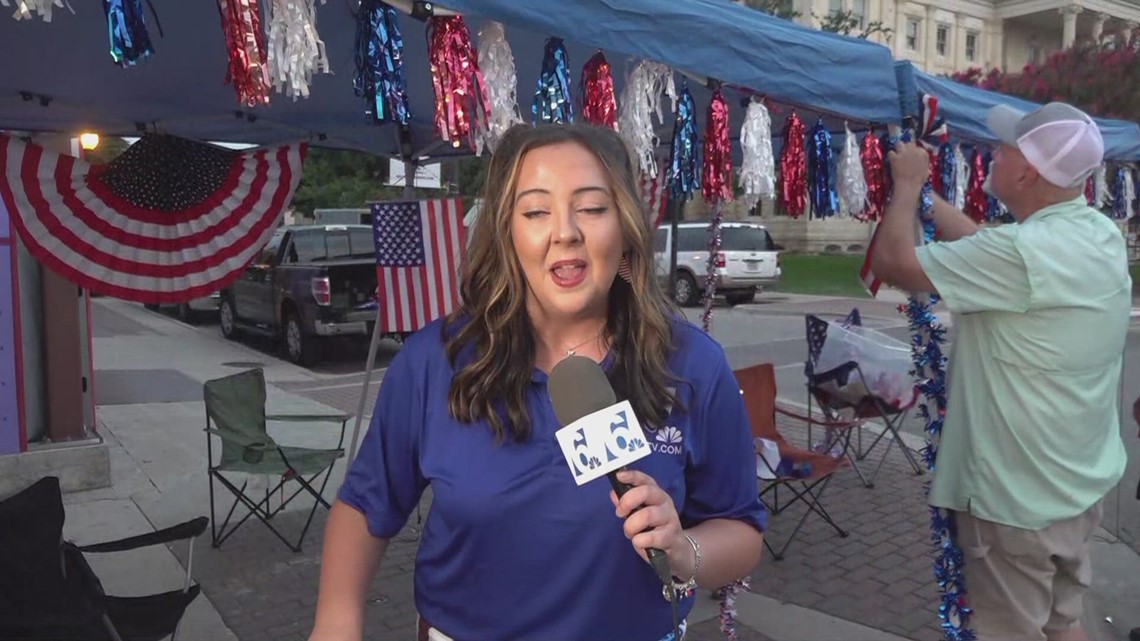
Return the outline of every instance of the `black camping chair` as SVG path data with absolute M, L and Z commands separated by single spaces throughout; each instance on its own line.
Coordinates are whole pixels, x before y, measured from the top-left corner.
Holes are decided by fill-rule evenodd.
M 883 463 L 896 442 L 915 475 L 920 475 L 924 472 L 915 455 L 903 442 L 899 431 L 904 420 L 915 403 L 917 395 L 908 403 L 897 408 L 875 394 L 867 393 L 856 401 L 833 392 L 838 388 L 845 388 L 853 381 L 859 382 L 865 390 L 872 389 L 858 362 L 850 361 L 824 371 L 820 371 L 819 360 L 828 329 L 829 322 L 809 313 L 805 317 L 808 348 L 808 358 L 805 364 L 808 393 L 808 413 L 810 417 L 813 404 L 819 406 L 824 416 L 831 421 L 861 421 L 860 427 L 855 430 L 855 444 L 850 443 L 850 433 L 842 434 L 845 440 L 841 441 L 838 434 L 829 434 L 820 446 L 826 451 L 837 445 L 842 448 L 865 487 L 871 488 Z M 859 467 L 859 461 L 863 461 L 884 437 L 888 438 L 887 448 L 869 479 Z M 864 450 L 863 444 L 863 426 L 870 420 L 880 420 L 884 427 Z M 847 326 L 861 326 L 861 317 L 856 307 L 839 324 Z M 809 447 L 815 446 L 809 430 Z
M 0 639 L 26 641 L 158 641 L 169 636 L 173 641 L 186 608 L 199 594 L 200 586 L 191 582 L 193 539 L 205 531 L 209 519 L 202 517 L 162 530 L 102 544 L 78 546 L 63 539 L 64 510 L 58 477 L 48 476 L 0 503 L 0 599 Z M 191 540 L 185 586 L 180 590 L 139 597 L 107 596 L 99 579 L 85 559 L 85 554 L 118 552 L 185 539 Z

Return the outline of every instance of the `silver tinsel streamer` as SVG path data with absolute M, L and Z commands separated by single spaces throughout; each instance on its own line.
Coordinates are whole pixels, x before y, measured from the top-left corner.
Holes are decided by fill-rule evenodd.
M 661 98 L 662 92 L 671 99 L 670 116 L 675 114 L 678 96 L 672 70 L 666 65 L 651 61 L 641 61 L 636 65 L 626 82 L 619 101 L 618 130 L 630 146 L 638 161 L 642 175 L 656 177 L 659 170 L 653 152 L 659 141 L 655 133 L 653 116 L 661 125 L 671 121 L 662 111 Z
M 845 123 L 845 136 L 844 145 L 837 162 L 837 193 L 842 205 L 841 211 L 849 215 L 859 215 L 866 209 L 868 190 L 863 170 L 858 141 Z
M 741 143 L 743 158 L 740 170 L 739 181 L 744 192 L 743 201 L 749 210 L 753 209 L 761 199 L 774 199 L 776 195 L 775 161 L 772 143 L 770 113 L 760 101 L 753 101 L 749 104 L 741 130 Z
M 1107 180 L 1107 171 L 1106 167 L 1103 163 L 1095 170 L 1094 177 L 1094 198 L 1093 207 L 1099 209 L 1110 203 L 1110 195 Z
M 11 7 L 14 1 L 16 9 L 12 16 L 16 20 L 32 19 L 34 14 L 41 17 L 44 22 L 51 22 L 52 16 L 53 8 L 64 8 L 64 4 L 62 0 L 0 0 L 0 3 L 5 7 Z M 75 13 L 73 8 L 67 4 L 67 9 L 73 14 Z
M 516 69 L 512 51 L 506 38 L 503 25 L 497 22 L 490 22 L 479 32 L 478 59 L 479 68 L 483 73 L 491 108 L 488 117 L 487 130 L 475 138 L 476 154 L 482 155 L 484 146 L 492 153 L 501 138 L 510 127 L 523 121 L 517 102 L 517 82 Z
M 267 42 L 267 63 L 270 78 L 276 90 L 296 100 L 308 97 L 312 75 L 317 72 L 326 73 L 330 71 L 324 43 L 317 34 L 316 23 L 315 0 L 273 0 L 266 5 L 269 27 Z M 327 0 L 321 0 L 323 6 Z
M 1129 168 L 1123 172 L 1124 187 L 1123 185 L 1125 203 L 1127 216 L 1129 218 L 1133 217 L 1136 213 L 1134 209 L 1134 204 L 1136 197 L 1135 185 L 1132 170 Z
M 955 171 L 955 181 L 954 200 L 953 204 L 959 211 L 963 211 L 965 207 L 967 190 L 968 189 L 970 169 L 965 156 L 962 151 L 960 145 L 954 145 Z

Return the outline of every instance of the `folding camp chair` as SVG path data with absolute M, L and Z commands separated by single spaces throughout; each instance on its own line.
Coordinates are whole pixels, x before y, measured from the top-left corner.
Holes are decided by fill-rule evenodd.
M 808 350 L 808 358 L 805 364 L 808 394 L 808 414 L 812 412 L 813 405 L 818 405 L 824 416 L 830 421 L 863 420 L 863 424 L 876 419 L 884 426 L 867 447 L 863 447 L 863 426 L 856 430 L 854 448 L 846 444 L 844 451 L 864 486 L 871 488 L 892 447 L 897 443 L 916 476 L 924 473 L 913 452 L 901 440 L 899 429 L 917 399 L 917 394 L 912 394 L 906 402 L 895 407 L 876 394 L 867 393 L 856 400 L 834 393 L 837 388 L 847 388 L 852 381 L 860 383 L 863 389 L 870 390 L 871 386 L 860 364 L 853 360 L 825 369 L 820 367 L 820 355 L 829 327 L 828 321 L 811 314 L 805 316 Z M 886 450 L 869 479 L 859 465 L 884 438 L 888 440 Z M 812 442 L 809 430 L 809 443 L 811 447 L 829 451 L 836 446 L 835 435 L 828 433 L 819 445 Z M 847 327 L 861 327 L 861 318 L 856 308 L 838 324 Z
M 174 641 L 180 621 L 187 607 L 199 594 L 200 586 L 191 582 L 193 539 L 206 530 L 207 518 L 200 517 L 166 529 L 117 541 L 79 547 L 63 539 L 64 510 L 58 477 L 48 476 L 0 503 L 0 639 L 33 641 L 157 641 L 168 636 Z M 190 539 L 190 552 L 183 589 L 158 594 L 132 597 L 109 596 L 85 558 L 85 554 L 117 552 Z
M 319 506 L 330 507 L 323 494 L 336 460 L 344 456 L 343 443 L 347 421 L 353 416 L 349 414 L 319 415 L 269 415 L 265 414 L 266 390 L 263 370 L 259 368 L 208 381 L 203 385 L 207 419 L 206 429 L 208 446 L 212 545 L 217 548 L 251 516 L 255 516 L 294 552 L 298 552 Z M 340 435 L 335 449 L 313 449 L 278 445 L 266 432 L 267 421 L 280 421 L 310 423 L 341 423 Z M 296 543 L 289 542 L 270 521 L 303 491 L 307 492 L 315 501 Z M 248 478 L 238 487 L 224 473 L 279 477 L 278 483 L 266 492 L 265 497 L 257 502 L 245 494 Z M 218 526 L 215 508 L 214 485 L 215 479 L 235 495 L 235 499 L 222 523 Z M 284 485 L 295 480 L 300 486 L 276 508 L 270 509 L 270 498 L 279 491 L 284 498 Z M 227 531 L 227 526 L 239 502 L 250 511 Z M 222 442 L 221 460 L 215 465 L 211 435 L 219 437 Z M 323 475 L 319 490 L 312 484 Z
M 754 440 L 765 439 L 776 443 L 780 459 L 787 459 L 803 469 L 805 464 L 811 467 L 801 476 L 788 473 L 761 456 L 761 445 L 757 444 L 757 478 L 767 484 L 760 492 L 760 499 L 774 517 L 801 500 L 807 508 L 792 532 L 778 552 L 772 545 L 770 536 L 765 536 L 765 545 L 777 561 L 781 559 L 811 513 L 823 518 L 842 537 L 849 535 L 832 518 L 822 503 L 823 494 L 835 473 L 849 464 L 845 457 L 810 451 L 792 444 L 785 439 L 776 426 L 776 414 L 812 425 L 818 425 L 849 437 L 852 430 L 862 425 L 862 420 L 843 422 L 805 416 L 778 406 L 775 372 L 772 363 L 762 363 L 734 371 L 742 393 Z M 779 493 L 781 486 L 791 492 L 793 497 L 781 506 Z M 766 500 L 770 493 L 772 501 Z

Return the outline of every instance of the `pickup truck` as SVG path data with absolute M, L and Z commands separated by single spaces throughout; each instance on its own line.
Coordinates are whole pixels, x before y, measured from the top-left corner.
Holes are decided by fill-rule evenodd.
M 377 280 L 373 231 L 369 225 L 330 225 L 281 226 L 236 281 L 221 291 L 219 322 L 223 336 L 235 340 L 243 331 L 279 339 L 287 359 L 297 364 L 310 365 L 320 360 L 322 341 L 329 336 L 369 336 L 374 324 Z

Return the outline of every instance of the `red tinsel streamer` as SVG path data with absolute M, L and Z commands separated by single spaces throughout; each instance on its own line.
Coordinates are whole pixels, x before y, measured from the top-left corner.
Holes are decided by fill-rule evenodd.
M 258 0 L 217 0 L 227 47 L 228 62 L 226 82 L 233 85 L 239 102 L 251 108 L 269 103 L 269 96 L 272 88 L 267 65 L 267 52 L 264 32 L 261 27 Z
M 805 143 L 805 126 L 794 111 L 786 121 L 783 133 L 783 146 L 780 154 L 779 167 L 780 178 L 779 183 L 779 205 L 791 218 L 797 218 L 805 212 L 807 189 L 807 163 Z
M 1086 181 L 1084 193 L 1087 201 L 1090 206 L 1093 206 L 1095 201 L 1095 183 L 1094 176 L 1090 175 Z
M 940 158 L 939 149 L 928 150 L 930 162 L 930 169 L 929 173 L 932 189 L 935 194 L 940 194 L 942 191 L 942 182 L 940 172 Z
M 594 125 L 607 127 L 612 129 L 616 129 L 616 100 L 611 68 L 603 53 L 599 51 L 587 61 L 583 68 L 581 81 L 583 101 L 582 108 L 582 116 L 586 122 Z
M 880 142 L 873 131 L 865 135 L 861 143 L 860 154 L 861 162 L 867 187 L 867 206 L 860 218 L 865 221 L 876 221 L 880 219 L 886 204 L 888 191 L 884 167 L 884 159 Z
M 984 222 L 988 206 L 988 197 L 983 188 L 987 172 L 983 155 L 980 151 L 975 151 L 972 158 L 972 169 L 967 190 L 964 211 L 969 217 L 977 223 Z
M 459 147 L 461 139 L 466 139 L 474 149 L 474 129 L 486 130 L 490 109 L 490 104 L 483 75 L 478 66 L 476 52 L 471 42 L 469 31 L 462 16 L 434 16 L 429 18 L 428 29 L 429 58 L 435 96 L 434 124 L 437 133 L 443 141 L 450 142 L 453 147 Z
M 731 146 L 729 135 L 729 120 L 728 107 L 720 87 L 714 90 L 707 112 L 705 136 L 703 145 L 702 194 L 705 201 L 711 204 L 733 200 L 733 172 Z

